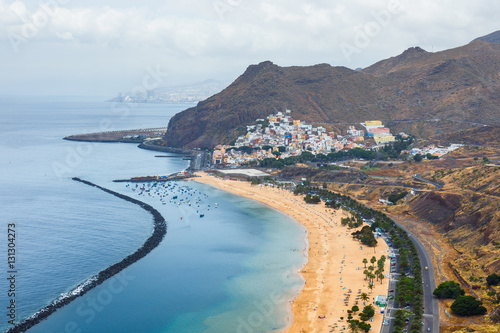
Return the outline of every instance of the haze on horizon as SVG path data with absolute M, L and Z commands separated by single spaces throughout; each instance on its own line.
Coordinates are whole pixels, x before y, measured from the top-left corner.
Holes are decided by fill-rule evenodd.
M 308 1 L 218 0 L 154 1 L 110 0 L 105 5 L 95 0 L 81 1 L 71 0 L 45 0 L 38 2 L 11 0 L 0 0 L 0 95 L 89 95 L 114 96 L 117 92 L 131 89 L 139 85 L 150 87 L 178 85 L 212 79 L 231 82 L 250 65 L 269 60 L 281 66 L 303 66 L 324 63 L 352 68 L 365 67 L 383 59 L 398 55 L 411 46 L 419 46 L 426 50 L 435 52 L 467 44 L 475 38 L 499 30 L 497 14 L 500 10 L 500 2 L 491 0 L 475 2 L 465 0 L 451 1 L 367 0 Z

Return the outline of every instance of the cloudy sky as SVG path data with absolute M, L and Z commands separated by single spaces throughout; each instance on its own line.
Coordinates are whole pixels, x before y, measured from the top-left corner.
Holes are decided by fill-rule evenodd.
M 365 67 L 378 61 L 399 54 L 409 47 L 418 46 L 434 52 L 467 44 L 474 38 L 499 30 L 500 0 L 472 0 L 309 0 L 184 0 L 180 1 L 124 0 L 98 1 L 94 0 L 44 0 L 38 1 L 0 0 L 0 95 L 13 94 L 34 94 L 113 95 L 140 85 L 150 87 L 176 85 L 200 81 L 210 78 L 230 83 L 249 66 L 269 59 L 280 66 L 303 65 L 322 63 L 352 68 Z

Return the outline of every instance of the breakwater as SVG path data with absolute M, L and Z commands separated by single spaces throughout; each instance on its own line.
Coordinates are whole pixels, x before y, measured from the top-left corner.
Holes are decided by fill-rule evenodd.
M 157 138 L 162 136 L 166 133 L 166 128 L 148 128 L 144 129 L 121 130 L 102 132 L 98 132 L 83 134 L 72 135 L 64 138 L 64 140 L 74 141 L 93 142 L 99 142 L 108 143 L 112 142 L 131 143 L 142 143 L 145 139 L 150 138 Z
M 133 183 L 142 183 L 159 182 L 163 182 L 181 180 L 185 180 L 190 178 L 197 177 L 197 176 L 193 174 L 188 174 L 184 175 L 172 174 L 174 175 L 156 177 L 156 176 L 135 177 L 128 179 L 121 179 L 113 180 L 113 182 L 122 183 L 122 182 Z
M 74 180 L 96 188 L 139 206 L 149 212 L 153 217 L 154 229 L 150 237 L 148 237 L 142 246 L 134 252 L 119 262 L 112 265 L 78 285 L 70 291 L 63 294 L 41 309 L 34 314 L 20 322 L 6 331 L 6 333 L 11 333 L 24 332 L 45 319 L 59 309 L 70 303 L 77 298 L 85 294 L 108 279 L 112 277 L 139 260 L 144 257 L 160 244 L 166 233 L 167 229 L 166 222 L 162 215 L 155 209 L 151 206 L 145 203 L 127 196 L 75 177 Z

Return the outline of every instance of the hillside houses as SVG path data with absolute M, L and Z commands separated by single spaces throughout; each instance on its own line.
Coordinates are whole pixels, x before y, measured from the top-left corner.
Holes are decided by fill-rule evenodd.
M 410 155 L 414 155 L 418 154 L 425 155 L 429 154 L 432 156 L 438 157 L 439 158 L 460 148 L 464 145 L 461 144 L 452 144 L 448 147 L 437 147 L 434 145 L 430 145 L 426 147 L 422 148 L 413 148 L 412 150 L 408 152 Z
M 384 127 L 381 121 L 376 120 L 374 121 L 366 121 L 365 123 L 361 123 L 362 126 L 366 128 L 368 137 L 373 137 L 373 138 L 377 145 L 382 144 L 390 143 L 395 141 L 395 137 L 391 133 L 389 128 Z
M 213 163 L 228 166 L 236 167 L 246 163 L 267 158 L 284 158 L 302 154 L 303 151 L 308 151 L 314 154 L 327 154 L 331 152 L 355 148 L 374 149 L 378 147 L 370 147 L 365 138 L 365 131 L 359 130 L 352 126 L 347 129 L 347 135 L 337 134 L 321 126 L 315 127 L 303 121 L 295 119 L 291 116 L 290 109 L 279 113 L 270 115 L 265 119 L 257 119 L 255 125 L 247 126 L 247 133 L 237 138 L 233 146 L 217 146 L 213 154 Z M 376 144 L 391 142 L 395 140 L 388 128 L 384 127 L 380 121 L 368 121 L 362 124 L 366 129 L 367 136 L 374 138 Z

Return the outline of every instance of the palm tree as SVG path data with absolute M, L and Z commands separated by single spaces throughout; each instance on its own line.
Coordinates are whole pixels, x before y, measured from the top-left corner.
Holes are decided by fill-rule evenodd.
M 380 273 L 378 276 L 379 280 L 380 279 L 382 285 L 382 282 L 384 278 L 385 277 L 383 273 Z
M 368 294 L 364 292 L 360 294 L 360 296 L 361 300 L 365 301 L 369 300 Z
M 378 282 L 378 278 L 381 272 L 380 269 L 377 269 L 374 273 L 377 279 Z
M 365 280 L 368 278 L 369 271 L 365 269 L 363 273 L 364 274 L 366 275 Z
M 380 260 L 377 261 L 377 265 L 379 269 L 384 270 L 384 266 L 385 260 L 380 259 Z
M 368 285 L 368 289 L 369 288 L 371 292 L 369 293 L 373 293 L 372 292 L 374 288 L 374 287 L 373 283 L 369 283 Z
M 365 257 L 362 262 L 363 262 L 365 266 L 363 267 L 366 268 L 366 266 L 368 262 L 368 261 Z
M 373 256 L 370 260 L 370 261 L 373 265 L 377 260 L 375 256 Z

